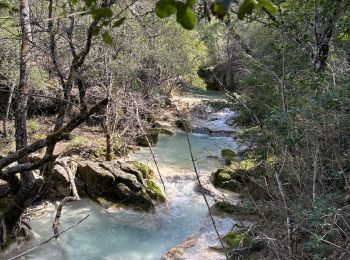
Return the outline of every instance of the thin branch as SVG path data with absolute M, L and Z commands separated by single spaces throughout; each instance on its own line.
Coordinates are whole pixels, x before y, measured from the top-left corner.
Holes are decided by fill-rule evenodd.
M 178 109 L 176 105 L 175 107 L 183 123 L 189 150 L 193 167 L 198 183 L 200 191 L 202 195 L 208 210 L 214 229 L 217 236 L 220 242 L 221 247 L 225 254 L 226 260 L 230 259 L 227 252 L 222 239 L 219 233 L 213 216 L 212 213 L 209 203 L 204 192 L 204 189 L 202 185 L 195 161 L 194 155 L 193 154 L 192 147 L 189 136 L 188 130 L 186 126 L 185 120 L 183 118 L 181 113 Z
M 70 184 L 72 190 L 73 196 L 65 197 L 60 203 L 57 209 L 54 222 L 53 223 L 52 227 L 54 231 L 54 235 L 58 238 L 59 230 L 58 232 L 58 227 L 60 223 L 60 219 L 62 210 L 65 204 L 69 202 L 78 201 L 80 200 L 75 183 L 73 174 L 68 165 L 66 164 L 68 163 L 64 163 L 64 168 L 68 176 L 68 177 Z
M 79 115 L 70 120 L 65 126 L 58 131 L 48 135 L 46 138 L 39 140 L 27 146 L 20 149 L 4 158 L 0 160 L 0 169 L 5 167 L 23 157 L 40 149 L 52 144 L 60 141 L 67 137 L 69 133 L 77 127 L 88 119 L 90 115 L 94 114 L 107 104 L 107 98 L 95 104 L 90 110 L 82 110 Z
M 287 230 L 288 240 L 288 247 L 290 251 L 291 249 L 291 221 L 290 219 L 288 206 L 287 204 L 285 192 L 281 181 L 280 178 L 284 170 L 287 158 L 287 146 L 285 146 L 284 148 L 283 163 L 278 173 L 276 170 L 275 176 L 278 187 L 279 192 L 283 202 L 283 207 L 286 219 Z

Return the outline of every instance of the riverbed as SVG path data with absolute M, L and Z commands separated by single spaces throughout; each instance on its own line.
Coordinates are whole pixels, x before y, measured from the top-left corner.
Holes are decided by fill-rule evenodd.
M 154 149 L 161 173 L 165 180 L 166 189 L 169 200 L 167 205 L 157 206 L 154 213 L 148 213 L 122 209 L 106 209 L 87 199 L 72 203 L 64 208 L 61 220 L 60 231 L 72 225 L 87 215 L 90 215 L 86 220 L 72 230 L 64 234 L 57 240 L 53 240 L 21 259 L 132 259 L 161 259 L 165 253 L 205 227 L 211 229 L 211 225 L 208 221 L 208 211 L 201 194 L 194 191 L 196 182 L 185 133 L 178 133 L 173 136 L 161 136 L 157 145 Z M 191 134 L 190 139 L 192 144 L 197 166 L 201 175 L 207 175 L 221 165 L 219 159 L 221 149 L 226 148 L 236 149 L 236 145 L 232 137 L 213 137 L 201 134 Z M 54 218 L 54 210 L 46 212 L 42 217 L 31 220 L 35 236 L 20 249 L 22 251 L 41 242 L 52 235 L 52 222 Z M 147 164 L 155 169 L 153 161 L 148 148 L 144 148 L 127 158 L 138 160 Z M 213 203 L 210 197 L 208 202 Z

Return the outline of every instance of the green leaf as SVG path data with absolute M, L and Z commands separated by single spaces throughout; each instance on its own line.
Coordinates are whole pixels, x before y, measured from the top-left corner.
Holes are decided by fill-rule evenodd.
M 181 2 L 177 2 L 177 13 L 176 11 L 177 22 L 179 22 L 183 27 L 184 28 L 189 30 L 193 29 L 196 23 L 196 16 L 192 10 L 192 9 L 188 7 L 189 6 Z
M 260 6 L 264 7 L 267 11 L 273 14 L 277 12 L 278 10 L 277 6 L 273 4 L 270 0 L 258 0 Z
M 95 36 L 99 35 L 100 31 L 100 27 L 95 27 L 92 32 L 93 35 Z
M 161 18 L 169 17 L 170 16 L 176 12 L 176 4 L 175 0 L 159 0 L 156 4 L 156 8 L 155 10 L 157 15 Z
M 113 23 L 112 27 L 114 28 L 118 27 L 122 25 L 126 18 L 124 17 L 120 19 Z
M 197 0 L 187 0 L 187 6 L 191 8 L 193 8 L 196 4 Z
M 223 19 L 226 14 L 228 10 L 227 8 L 219 3 L 213 3 L 211 6 L 211 11 L 214 16 L 221 20 Z
M 100 8 L 93 10 L 91 13 L 92 16 L 94 20 L 100 20 L 104 18 L 108 18 L 112 17 L 113 13 L 111 10 L 112 9 L 106 8 Z
M 240 5 L 239 10 L 237 15 L 238 17 L 238 19 L 243 20 L 246 14 L 247 15 L 251 15 L 253 12 L 256 7 L 257 9 L 257 2 L 254 0 L 244 0 L 244 2 Z
M 215 0 L 215 2 L 211 4 L 211 11 L 214 16 L 222 20 L 227 13 L 232 3 L 236 1 L 234 0 Z
M 110 32 L 105 31 L 102 36 L 103 37 L 103 41 L 108 44 L 112 44 L 113 42 L 113 40 L 109 33 Z

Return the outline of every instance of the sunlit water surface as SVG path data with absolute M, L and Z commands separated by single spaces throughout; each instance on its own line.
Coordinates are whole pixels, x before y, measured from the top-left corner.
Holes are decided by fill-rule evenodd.
M 60 230 L 67 228 L 89 214 L 88 218 L 78 226 L 64 234 L 57 241 L 53 240 L 25 257 L 26 259 L 160 259 L 170 249 L 183 241 L 199 229 L 207 215 L 207 209 L 201 196 L 192 190 L 196 182 L 188 180 L 166 181 L 166 186 L 170 200 L 168 206 L 158 206 L 155 214 L 137 212 L 129 210 L 117 210 L 113 211 L 104 209 L 93 202 L 85 199 L 79 202 L 72 203 L 64 208 L 61 220 Z M 170 137 L 161 136 L 158 144 L 154 149 L 163 176 L 193 176 L 193 170 L 185 134 L 180 133 Z M 212 158 L 218 156 L 223 148 L 236 148 L 233 139 L 226 137 L 211 137 L 204 135 L 191 135 L 190 138 L 197 163 L 201 174 L 206 174 L 218 167 L 218 160 Z M 52 235 L 51 227 L 55 212 L 48 212 L 42 217 L 31 221 L 36 234 L 34 238 L 25 248 L 35 245 Z M 147 148 L 144 148 L 130 157 L 149 164 L 155 169 Z

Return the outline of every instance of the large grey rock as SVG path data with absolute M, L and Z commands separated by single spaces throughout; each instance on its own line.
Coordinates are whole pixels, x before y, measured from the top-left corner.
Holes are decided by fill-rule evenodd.
M 142 188 L 142 173 L 139 173 L 141 178 L 139 181 L 136 175 L 130 173 L 120 168 L 120 164 L 111 162 L 103 162 L 99 164 L 99 165 L 113 174 L 115 178 L 115 182 L 118 183 L 122 183 L 128 186 L 131 190 L 136 191 L 140 191 Z M 127 168 L 125 169 L 130 169 L 128 168 Z
M 97 195 L 103 195 L 109 193 L 112 189 L 115 182 L 115 178 L 113 174 L 109 171 L 100 166 L 98 163 L 92 162 L 82 162 L 78 164 L 77 174 L 84 182 L 89 192 L 91 192 Z
M 70 184 L 68 175 L 63 165 L 68 165 L 75 177 L 75 182 L 79 195 L 85 195 L 85 193 L 98 200 L 98 202 L 103 201 L 105 205 L 112 205 L 116 203 L 130 204 L 138 208 L 147 209 L 152 208 L 155 203 L 161 203 L 167 200 L 154 179 L 152 169 L 141 163 L 134 161 L 129 162 L 113 161 L 109 162 L 105 161 L 83 161 L 77 162 L 67 157 L 57 160 L 53 166 L 49 177 L 52 181 L 51 189 L 55 190 L 51 195 L 52 200 L 58 196 L 69 196 L 71 192 Z
M 118 161 L 119 166 L 120 164 L 120 169 L 123 171 L 134 175 L 140 183 L 143 183 L 143 174 L 133 163 L 127 162 Z

